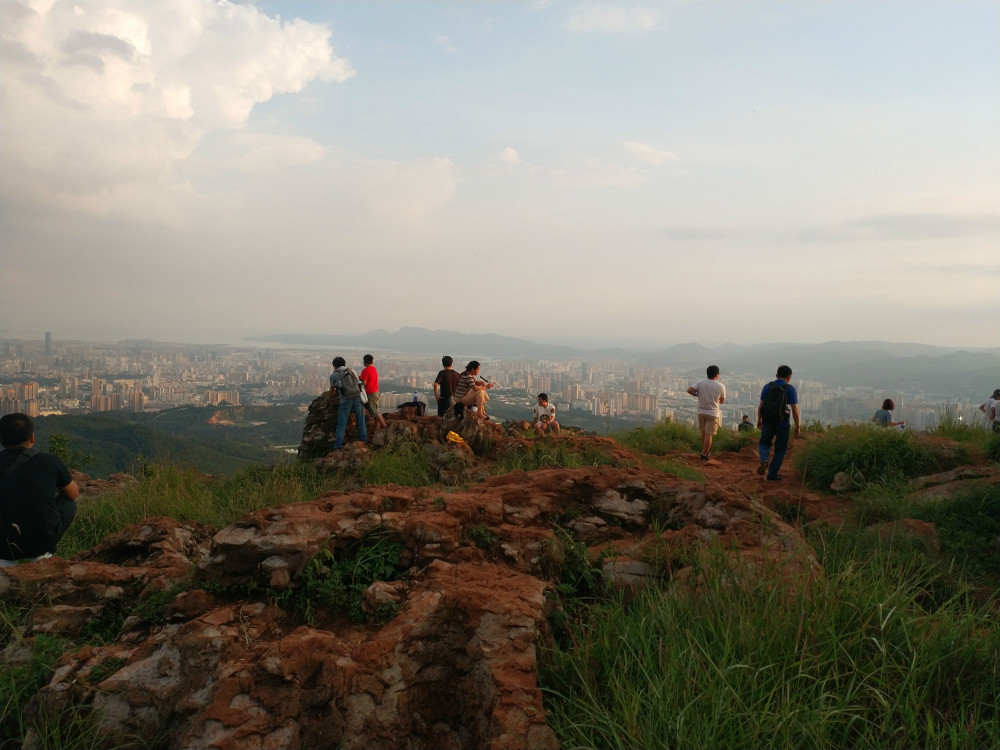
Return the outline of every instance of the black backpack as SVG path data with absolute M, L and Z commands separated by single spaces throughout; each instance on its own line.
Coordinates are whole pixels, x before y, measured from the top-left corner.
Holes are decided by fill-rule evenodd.
M 760 408 L 760 414 L 762 422 L 774 425 L 779 424 L 783 421 L 787 413 L 788 398 L 787 393 L 787 383 L 782 380 L 777 380 L 771 383 L 762 401 Z

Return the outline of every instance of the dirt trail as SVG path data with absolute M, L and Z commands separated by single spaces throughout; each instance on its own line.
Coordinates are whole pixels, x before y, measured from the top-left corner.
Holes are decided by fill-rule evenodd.
M 701 461 L 697 453 L 677 455 L 678 459 L 704 475 L 707 483 L 739 488 L 773 510 L 775 506 L 788 505 L 799 506 L 804 512 L 806 522 L 819 521 L 838 526 L 848 518 L 852 505 L 848 498 L 819 492 L 807 487 L 794 467 L 794 457 L 799 445 L 811 438 L 807 432 L 797 439 L 792 437 L 781 470 L 782 481 L 778 482 L 768 482 L 756 473 L 759 463 L 756 443 L 737 452 L 723 452 L 713 453 L 709 461 Z

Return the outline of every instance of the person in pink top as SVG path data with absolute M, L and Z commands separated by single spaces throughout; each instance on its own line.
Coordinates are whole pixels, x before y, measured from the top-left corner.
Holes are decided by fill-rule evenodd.
M 375 358 L 370 354 L 366 354 L 363 358 L 364 367 L 358 377 L 361 382 L 364 386 L 368 399 L 365 407 L 372 416 L 376 423 L 376 428 L 386 428 L 386 423 L 379 410 L 378 373 L 373 363 Z

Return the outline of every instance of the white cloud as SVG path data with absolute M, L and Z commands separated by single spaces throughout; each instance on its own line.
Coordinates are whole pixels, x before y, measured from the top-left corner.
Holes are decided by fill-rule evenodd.
M 82 212 L 143 221 L 154 215 L 175 217 L 196 197 L 177 171 L 210 133 L 245 127 L 252 108 L 278 94 L 300 91 L 312 80 L 344 82 L 355 73 L 347 61 L 334 55 L 327 26 L 296 20 L 281 23 L 252 6 L 223 2 L 174 2 L 170 0 L 109 0 L 105 2 L 22 2 L 0 1 L 2 127 L 4 136 L 0 141 L 0 181 L 4 191 L 16 189 Z M 135 201 L 119 199 L 126 194 L 141 194 L 149 202 L 174 204 L 134 215 Z M 295 139 L 271 142 L 269 149 L 302 154 L 311 148 Z M 260 144 L 255 158 L 267 159 Z M 247 150 L 245 169 L 253 160 Z
M 445 52 L 449 54 L 453 54 L 457 51 L 456 47 L 452 45 L 449 35 L 436 35 L 433 40 L 435 45 L 441 48 Z
M 585 6 L 574 11 L 568 19 L 567 26 L 571 31 L 617 33 L 639 31 L 648 31 L 657 25 L 660 16 L 656 10 L 639 6 L 631 8 L 609 5 Z
M 522 159 L 518 151 L 517 151 L 511 147 L 507 147 L 499 154 L 499 158 L 501 161 L 511 165 L 516 165 L 521 163 Z
M 626 150 L 644 162 L 658 166 L 667 164 L 676 160 L 676 155 L 671 151 L 655 148 L 649 145 L 634 141 L 626 141 L 623 145 Z

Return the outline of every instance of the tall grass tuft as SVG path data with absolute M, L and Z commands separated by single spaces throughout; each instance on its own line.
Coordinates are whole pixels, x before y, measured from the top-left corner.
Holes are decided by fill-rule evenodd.
M 527 447 L 512 446 L 499 455 L 492 470 L 493 475 L 501 475 L 517 471 L 533 471 L 538 469 L 559 467 L 564 468 L 575 468 L 604 465 L 627 466 L 627 462 L 606 451 L 597 445 L 587 443 L 576 445 L 567 442 L 543 440 L 532 440 Z
M 841 549 L 852 561 L 806 587 L 789 582 L 779 571 L 740 576 L 722 556 L 707 558 L 700 572 L 703 585 L 697 589 L 648 590 L 630 605 L 610 601 L 587 611 L 571 625 L 573 648 L 549 647 L 543 651 L 541 677 L 549 718 L 563 746 L 584 748 L 689 747 L 996 747 L 1000 742 L 1000 713 L 995 697 L 1000 686 L 1000 634 L 990 612 L 996 601 L 980 607 L 959 593 L 928 612 L 920 596 L 929 571 L 916 564 L 879 565 L 867 550 Z
M 839 425 L 801 444 L 795 456 L 795 466 L 809 485 L 817 489 L 826 489 L 838 472 L 846 472 L 861 484 L 893 482 L 935 471 L 938 467 L 934 452 L 918 440 L 914 433 L 866 425 Z
M 342 480 L 338 477 L 320 474 L 310 463 L 300 463 L 270 467 L 259 466 L 246 469 L 222 480 L 201 475 L 192 468 L 154 464 L 146 465 L 138 475 L 136 482 L 120 490 L 80 502 L 76 518 L 59 545 L 59 555 L 69 557 L 96 546 L 109 534 L 153 516 L 165 516 L 181 521 L 194 520 L 220 527 L 230 524 L 246 514 L 263 508 L 310 500 L 325 491 L 338 488 Z
M 637 451 L 655 455 L 664 455 L 672 451 L 685 450 L 691 450 L 700 451 L 701 442 L 700 435 L 696 427 L 687 424 L 675 423 L 669 419 L 650 428 L 641 427 L 625 432 L 617 433 L 612 436 L 616 441 Z

